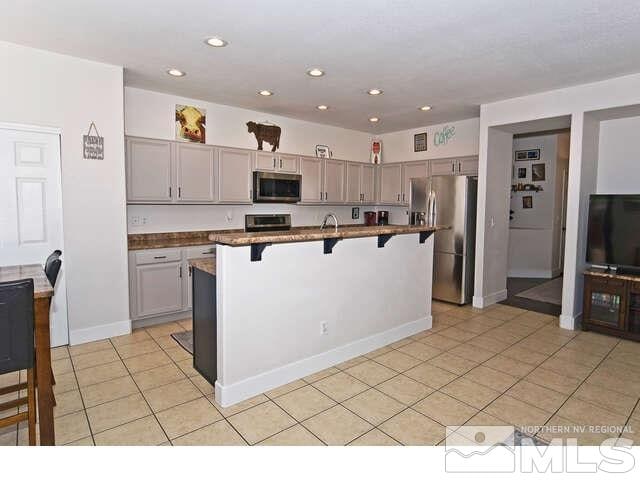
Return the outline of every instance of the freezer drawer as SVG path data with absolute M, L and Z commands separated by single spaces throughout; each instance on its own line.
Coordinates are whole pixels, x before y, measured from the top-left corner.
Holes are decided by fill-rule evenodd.
M 434 255 L 434 267 L 433 290 L 432 295 L 434 299 L 459 304 L 465 303 L 464 276 L 465 256 L 446 253 L 440 253 L 436 252 Z

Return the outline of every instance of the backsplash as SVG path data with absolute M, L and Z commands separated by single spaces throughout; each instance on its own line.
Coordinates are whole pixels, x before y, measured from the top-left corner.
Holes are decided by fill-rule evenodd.
M 352 219 L 352 206 L 335 206 L 327 205 L 311 206 L 307 205 L 303 206 L 286 204 L 256 204 L 252 205 L 129 205 L 127 211 L 128 233 L 154 233 L 221 229 L 244 228 L 244 215 L 260 213 L 290 213 L 293 226 L 311 225 L 320 224 L 326 213 L 332 212 L 336 214 L 340 224 L 364 224 L 364 211 L 386 210 L 390 211 L 390 223 L 399 224 L 408 224 L 407 207 L 381 207 L 358 205 L 360 215 L 358 219 Z

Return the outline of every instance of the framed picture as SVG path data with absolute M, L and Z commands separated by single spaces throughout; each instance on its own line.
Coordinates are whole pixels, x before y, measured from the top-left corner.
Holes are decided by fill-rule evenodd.
M 545 165 L 544 163 L 541 163 L 537 164 L 532 164 L 532 181 L 535 182 L 545 181 L 546 179 Z
M 523 209 L 532 209 L 533 207 L 533 197 L 531 196 L 524 196 L 522 197 L 523 203 Z
M 416 134 L 414 136 L 414 152 L 420 152 L 427 151 L 427 132 Z
M 517 172 L 518 173 L 517 178 L 520 179 L 526 179 L 527 177 L 527 167 L 518 167 Z
M 531 149 L 527 150 L 522 150 L 516 151 L 514 157 L 516 161 L 533 161 L 540 160 L 540 149 Z
M 316 156 L 320 158 L 330 158 L 331 155 L 329 147 L 325 145 L 316 145 Z
M 181 141 L 199 143 L 205 143 L 206 139 L 206 110 L 195 106 L 182 105 L 176 104 L 175 109 L 175 129 L 176 139 Z

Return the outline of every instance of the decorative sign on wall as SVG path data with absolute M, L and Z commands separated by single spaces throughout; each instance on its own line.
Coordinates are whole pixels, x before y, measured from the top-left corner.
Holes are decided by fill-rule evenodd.
M 175 112 L 176 139 L 189 142 L 200 143 L 205 143 L 206 131 L 206 110 L 198 107 L 181 105 L 176 105 Z
M 416 134 L 414 136 L 414 152 L 420 152 L 427 151 L 427 132 Z
M 454 126 L 445 125 L 440 131 L 434 132 L 433 139 L 434 146 L 438 147 L 440 146 L 447 145 L 449 141 L 455 137 L 456 131 Z
M 382 159 L 381 160 L 382 150 L 382 144 L 381 140 L 373 138 L 371 142 L 371 163 L 376 164 L 380 164 Z
M 530 149 L 528 150 L 520 150 L 515 152 L 515 161 L 533 161 L 540 160 L 540 149 Z
M 537 164 L 532 164 L 532 181 L 535 182 L 545 181 L 546 178 L 545 165 L 544 163 L 541 163 Z
M 254 134 L 258 144 L 257 149 L 259 150 L 263 150 L 263 142 L 269 143 L 272 146 L 271 151 L 274 152 L 279 148 L 279 144 L 281 133 L 281 128 L 278 126 L 269 122 L 258 123 L 251 121 L 246 123 L 249 132 Z
M 83 158 L 87 159 L 104 160 L 104 138 L 99 135 L 97 128 L 94 122 L 91 122 L 87 135 L 83 135 Z M 92 136 L 92 129 L 96 133 Z
M 532 209 L 533 207 L 533 197 L 531 196 L 524 196 L 522 197 L 523 205 L 522 209 Z
M 320 158 L 331 158 L 332 154 L 332 153 L 328 146 L 324 145 L 316 145 L 316 156 Z

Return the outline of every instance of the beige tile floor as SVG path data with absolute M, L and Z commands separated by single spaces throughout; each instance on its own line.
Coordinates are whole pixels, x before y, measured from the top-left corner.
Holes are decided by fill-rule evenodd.
M 638 442 L 640 427 L 640 344 L 588 332 L 575 332 L 559 329 L 557 318 L 501 305 L 481 310 L 434 303 L 434 328 L 228 408 L 222 408 L 214 400 L 212 387 L 193 369 L 191 356 L 178 346 L 169 334 L 191 328 L 189 319 L 139 330 L 130 335 L 52 351 L 56 381 L 56 440 L 59 445 L 381 445 L 438 445 L 444 440 L 446 425 L 523 425 L 543 439 L 551 439 L 546 426 L 564 427 L 596 425 L 628 427 L 621 437 Z M 25 424 L 0 429 L 0 445 L 24 445 L 27 441 Z M 553 435 L 578 437 L 580 444 L 598 444 L 610 435 L 587 430 L 582 433 L 566 433 Z M 18 373 L 0 376 L 0 386 L 17 381 Z

